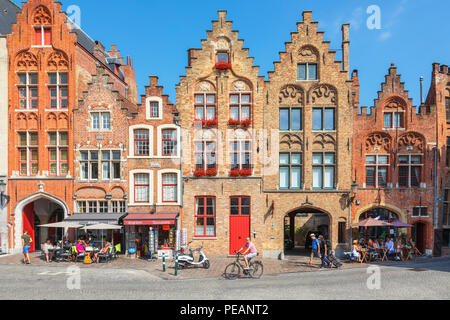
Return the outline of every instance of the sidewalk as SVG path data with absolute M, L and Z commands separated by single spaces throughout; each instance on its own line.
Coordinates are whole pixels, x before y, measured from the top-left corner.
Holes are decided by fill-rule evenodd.
M 59 267 L 67 267 L 75 265 L 83 269 L 99 268 L 110 269 L 127 269 L 144 270 L 153 274 L 164 280 L 185 279 L 221 278 L 225 269 L 228 264 L 233 263 L 236 259 L 224 257 L 214 257 L 210 259 L 211 263 L 210 269 L 206 270 L 200 267 L 194 267 L 177 271 L 179 276 L 175 277 L 174 261 L 170 260 L 166 261 L 166 272 L 163 272 L 163 265 L 161 260 L 151 262 L 139 259 L 129 259 L 122 256 L 108 263 L 86 265 L 81 262 L 76 263 L 70 262 L 58 262 L 46 263 L 42 255 L 34 252 L 31 256 L 32 266 Z M 308 266 L 309 258 L 300 257 L 298 259 L 288 260 L 261 259 L 264 266 L 264 275 L 274 275 L 286 273 L 291 273 L 312 272 L 320 270 L 320 259 L 315 259 L 312 267 Z M 370 264 L 350 263 L 344 262 L 342 269 L 367 268 L 369 265 L 392 266 L 414 265 L 412 261 L 403 262 L 390 261 L 381 263 L 379 262 Z M 0 258 L 0 265 L 22 265 L 23 255 L 10 255 Z M 417 258 L 417 263 L 433 261 L 450 260 L 450 257 L 443 257 L 439 258 Z M 322 272 L 326 272 L 334 269 L 325 268 Z

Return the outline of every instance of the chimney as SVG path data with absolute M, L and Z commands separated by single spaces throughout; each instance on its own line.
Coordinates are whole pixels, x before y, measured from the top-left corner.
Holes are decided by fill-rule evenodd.
M 150 76 L 149 77 L 150 81 L 150 85 L 151 87 L 155 87 L 158 86 L 158 78 L 159 80 L 158 76 L 152 75 Z
M 312 11 L 303 11 L 302 16 L 303 14 L 303 22 L 308 24 L 311 23 L 312 19 Z
M 350 45 L 349 36 L 349 29 L 350 25 L 349 24 L 345 24 L 343 25 L 342 26 L 342 70 L 348 72 L 349 70 L 349 49 Z
M 424 79 L 422 75 L 420 78 L 420 104 L 422 107 L 423 103 L 423 81 Z

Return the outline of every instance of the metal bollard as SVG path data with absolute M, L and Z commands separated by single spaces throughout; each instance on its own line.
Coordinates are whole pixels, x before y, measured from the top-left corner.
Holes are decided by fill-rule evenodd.
M 166 272 L 166 265 L 165 256 L 163 256 L 163 272 Z
M 178 274 L 178 255 L 176 255 L 175 260 L 175 274 L 173 275 L 177 276 Z

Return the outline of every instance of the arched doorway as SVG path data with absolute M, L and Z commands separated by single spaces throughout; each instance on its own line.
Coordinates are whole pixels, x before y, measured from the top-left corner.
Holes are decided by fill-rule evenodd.
M 293 211 L 286 215 L 284 219 L 284 251 L 285 255 L 309 255 L 311 248 L 311 241 L 310 234 L 313 233 L 317 236 L 322 235 L 327 239 L 331 239 L 331 223 L 329 215 L 324 211 L 317 208 L 304 207 Z
M 14 210 L 15 216 L 15 251 L 18 252 L 21 250 L 21 237 L 25 229 L 33 240 L 30 251 L 33 252 L 41 249 L 41 245 L 48 239 L 52 241 L 56 241 L 62 238 L 64 230 L 60 229 L 44 228 L 39 227 L 40 225 L 49 223 L 62 222 L 68 215 L 68 207 L 64 202 L 53 196 L 45 193 L 37 193 L 39 194 L 32 195 L 18 202 Z
M 382 207 L 377 208 L 373 208 L 363 213 L 359 216 L 359 221 L 362 221 L 371 218 L 383 221 L 389 223 L 400 219 L 398 214 L 387 209 Z M 391 232 L 395 232 L 395 229 L 390 227 L 360 227 L 358 231 L 360 237 L 373 238 L 383 238 L 390 235 L 395 235 Z
M 425 254 L 426 244 L 427 229 L 427 225 L 423 222 L 417 222 L 413 224 L 412 234 L 413 240 L 415 243 L 418 250 L 423 254 Z

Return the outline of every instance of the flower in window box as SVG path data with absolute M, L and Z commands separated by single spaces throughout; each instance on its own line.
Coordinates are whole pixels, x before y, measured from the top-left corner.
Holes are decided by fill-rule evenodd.
M 206 175 L 209 177 L 213 177 L 217 176 L 217 170 L 215 168 L 211 168 L 206 171 Z
M 203 127 L 212 127 L 217 126 L 218 122 L 217 119 L 211 119 L 207 120 L 202 120 L 202 123 Z
M 252 121 L 249 119 L 248 119 L 241 121 L 240 124 L 242 127 L 247 128 L 251 125 Z
M 235 120 L 231 119 L 228 121 L 228 125 L 231 126 L 236 126 L 240 125 L 240 121 L 239 120 Z
M 240 175 L 240 171 L 239 169 L 235 169 L 230 171 L 230 176 L 233 177 L 239 177 Z
M 231 64 L 227 62 L 223 61 L 222 61 L 215 63 L 215 68 L 219 70 L 229 70 L 227 69 L 231 70 L 232 68 Z
M 194 176 L 198 178 L 200 177 L 204 177 L 206 175 L 206 171 L 203 169 L 199 169 L 194 171 Z
M 252 175 L 252 171 L 253 170 L 249 169 L 243 168 L 245 169 L 241 169 L 240 172 L 240 176 L 245 177 L 251 176 Z

